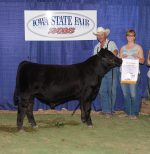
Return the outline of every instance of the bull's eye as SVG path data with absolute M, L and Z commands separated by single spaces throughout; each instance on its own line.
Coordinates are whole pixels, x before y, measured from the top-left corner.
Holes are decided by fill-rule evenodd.
M 114 64 L 114 60 L 112 59 L 108 61 L 112 64 Z

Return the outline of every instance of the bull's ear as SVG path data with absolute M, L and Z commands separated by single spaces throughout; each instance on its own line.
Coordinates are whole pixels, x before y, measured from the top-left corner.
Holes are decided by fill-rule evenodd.
M 97 55 L 100 55 L 100 51 L 99 52 L 98 50 Z
M 103 56 L 104 52 L 105 49 L 101 48 L 100 51 L 97 52 L 98 57 L 99 56 Z
M 99 51 L 103 52 L 107 49 L 101 48 L 101 50 Z
M 100 52 L 99 50 L 99 55 L 103 56 L 105 53 L 105 49 L 103 48 L 101 48 Z

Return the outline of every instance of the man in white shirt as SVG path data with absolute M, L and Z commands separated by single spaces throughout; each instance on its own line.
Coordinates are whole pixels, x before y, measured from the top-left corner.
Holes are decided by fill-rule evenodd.
M 104 113 L 105 114 L 107 118 L 111 117 L 113 112 L 115 112 L 114 106 L 115 106 L 116 97 L 117 73 L 117 68 L 114 68 L 105 74 L 102 80 L 99 92 L 100 100 L 102 109 L 102 113 Z M 96 33 L 93 34 L 96 35 L 99 42 L 95 47 L 94 50 L 94 54 L 98 54 L 96 53 L 99 52 L 101 48 L 106 48 L 110 51 L 116 56 L 118 55 L 118 49 L 114 41 L 109 41 L 107 38 L 108 34 L 109 36 L 110 31 L 109 29 L 105 29 L 102 27 L 98 27 Z

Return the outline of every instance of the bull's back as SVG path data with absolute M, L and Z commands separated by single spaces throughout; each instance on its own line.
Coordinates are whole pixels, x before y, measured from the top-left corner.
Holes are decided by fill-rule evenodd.
M 79 71 L 76 67 L 75 65 L 47 65 L 32 63 L 28 62 L 24 62 L 19 65 L 18 79 L 17 79 L 19 91 L 24 94 L 34 95 L 39 98 L 51 101 L 52 100 L 59 100 L 71 97 L 75 97 L 77 94 L 77 88 L 79 92 L 80 86 L 80 75 Z
M 51 102 L 51 101 L 58 102 L 76 99 L 79 99 L 82 94 L 83 96 L 83 90 L 85 90 L 89 87 L 94 87 L 97 83 L 94 76 L 94 79 L 93 77 L 94 73 L 92 64 L 88 62 L 89 63 L 85 62 L 71 65 L 49 65 L 33 63 L 25 61 L 19 64 L 17 75 L 17 80 L 16 80 L 18 92 L 23 96 L 24 94 L 25 98 L 28 94 L 28 97 L 32 96 L 44 101 Z

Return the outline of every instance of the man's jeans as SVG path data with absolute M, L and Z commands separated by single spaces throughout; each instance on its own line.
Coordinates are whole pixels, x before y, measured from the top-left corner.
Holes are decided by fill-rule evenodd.
M 148 80 L 148 95 L 150 95 L 150 78 L 148 77 L 147 76 Z
M 102 112 L 107 113 L 111 113 L 115 111 L 114 109 L 116 98 L 116 93 L 117 83 L 118 75 L 117 77 L 118 72 L 118 68 L 115 68 L 106 73 L 102 79 L 102 80 L 99 92 L 100 99 L 102 110 Z
M 138 115 L 140 110 L 140 98 L 139 100 L 137 91 L 138 87 L 138 84 L 140 79 L 139 78 L 141 77 L 138 77 L 138 80 L 136 84 L 121 84 L 122 92 L 123 90 L 124 99 L 125 111 L 127 115 L 132 115 L 130 116 L 137 115 Z

